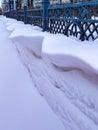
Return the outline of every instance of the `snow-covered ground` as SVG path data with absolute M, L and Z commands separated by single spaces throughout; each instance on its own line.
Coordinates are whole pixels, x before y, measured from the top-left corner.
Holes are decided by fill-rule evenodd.
M 42 32 L 41 28 L 29 25 L 25 25 L 21 22 L 3 17 L 1 17 L 1 23 L 6 32 L 10 39 L 11 45 L 8 44 L 8 46 L 13 46 L 12 51 L 16 49 L 20 58 L 20 60 L 27 69 L 30 76 L 32 80 L 32 88 L 36 87 L 38 91 L 43 97 L 47 102 L 54 112 L 59 118 L 62 122 L 66 130 L 98 130 L 98 73 L 98 40 L 94 41 L 89 41 L 82 42 L 78 40 L 64 36 L 59 34 L 55 35 L 46 32 Z M 56 119 L 52 119 L 49 123 L 51 124 L 52 120 L 54 120 L 53 125 L 58 128 L 39 128 L 43 130 L 64 129 L 58 120 L 55 124 Z M 33 118 L 32 115 L 33 112 L 29 111 L 31 118 Z M 16 58 L 14 58 L 14 64 L 16 64 Z M 47 121 L 43 116 L 43 122 Z M 45 108 L 40 108 L 40 110 L 44 109 L 48 112 Z M 27 79 L 24 83 L 29 82 Z M 31 101 L 33 97 L 31 93 L 32 98 L 29 100 Z M 21 73 L 18 78 L 21 77 Z M 30 102 L 32 106 L 34 104 Z M 37 127 L 36 130 L 40 130 Z M 33 91 L 31 89 L 30 93 Z M 49 124 L 45 126 L 50 126 Z M 17 71 L 16 69 L 16 73 L 18 73 Z M 23 88 L 23 86 L 22 91 L 24 91 Z M 11 67 L 12 69 L 12 64 Z M 26 75 L 28 74 L 23 74 Z M 14 84 L 14 79 L 13 82 Z M 29 95 L 29 90 L 28 93 Z M 50 115 L 52 114 L 47 114 Z
M 14 45 L 10 39 L 9 38 L 9 33 L 6 29 L 5 24 L 2 18 L 0 18 L 0 130 L 53 130 L 64 130 L 64 126 L 63 125 L 59 119 L 53 112 L 45 100 L 39 94 L 35 88 L 35 87 L 29 75 L 27 70 L 21 62 L 18 55 L 17 51 Z

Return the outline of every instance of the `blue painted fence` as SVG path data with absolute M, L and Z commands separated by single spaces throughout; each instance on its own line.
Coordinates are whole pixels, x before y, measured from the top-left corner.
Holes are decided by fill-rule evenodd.
M 65 4 L 50 5 L 49 0 L 44 0 L 43 2 L 43 6 L 40 8 L 27 9 L 27 7 L 24 7 L 24 10 L 11 11 L 6 13 L 5 15 L 8 17 L 14 18 L 18 20 L 24 21 L 25 24 L 28 24 L 27 23 L 39 26 L 43 28 L 43 31 L 48 31 L 52 33 L 60 33 L 69 36 L 74 36 L 78 38 L 83 41 L 86 40 L 96 40 L 94 39 L 98 38 L 98 0 L 86 2 L 70 3 Z

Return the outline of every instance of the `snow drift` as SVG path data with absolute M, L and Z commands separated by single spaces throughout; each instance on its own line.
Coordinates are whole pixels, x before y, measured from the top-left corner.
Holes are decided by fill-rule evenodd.
M 46 100 L 51 107 L 53 111 L 57 114 L 63 123 L 65 127 L 66 130 L 98 130 L 98 99 L 97 101 L 98 95 L 98 62 L 97 58 L 98 52 L 98 46 L 96 41 L 94 42 L 82 42 L 74 40 L 75 39 L 68 38 L 62 35 L 53 35 L 45 32 L 45 33 L 41 32 L 41 30 L 36 30 L 35 34 L 34 30 L 31 25 L 32 31 L 29 30 L 29 32 L 22 28 L 22 32 L 21 34 L 21 29 L 17 31 L 17 25 L 11 33 L 10 37 L 16 47 L 19 54 L 21 60 L 27 69 L 34 84 L 38 90 L 39 92 Z M 7 22 L 12 22 L 5 19 L 5 22 L 7 26 Z
M 0 130 L 53 130 L 64 130 L 64 126 L 63 125 L 57 116 L 56 116 L 47 103 L 40 95 L 37 91 L 29 75 L 27 70 L 23 65 L 20 60 L 19 56 L 15 47 L 15 46 L 9 38 L 9 32 L 6 30 L 5 25 L 3 22 L 4 19 L 0 19 L 0 37 L 1 35 L 0 42 L 0 89 Z

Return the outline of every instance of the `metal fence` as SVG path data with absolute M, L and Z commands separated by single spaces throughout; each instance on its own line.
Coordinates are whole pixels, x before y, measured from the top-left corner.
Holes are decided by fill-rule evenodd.
M 52 4 L 48 1 L 50 0 L 45 0 L 42 2 L 42 6 L 39 7 L 41 8 L 35 8 L 29 9 L 25 6 L 23 10 L 19 10 L 8 12 L 5 15 L 8 17 L 14 18 L 18 20 L 24 21 L 25 24 L 28 24 L 27 23 L 39 26 L 43 28 L 43 31 L 48 31 L 52 33 L 60 33 L 69 36 L 74 36 L 78 38 L 83 41 L 86 40 L 96 40 L 94 39 L 98 38 L 98 0 L 89 1 L 83 2 L 69 3 L 65 3 L 61 4 L 61 3 Z

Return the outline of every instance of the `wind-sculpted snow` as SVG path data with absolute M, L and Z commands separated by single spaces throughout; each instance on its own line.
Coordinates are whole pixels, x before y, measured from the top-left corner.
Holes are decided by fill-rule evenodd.
M 9 38 L 9 36 L 10 32 L 7 31 L 5 27 L 5 20 L 0 18 L 0 51 L 1 49 L 0 54 L 0 130 L 64 130 L 64 127 L 62 123 L 59 119 L 51 109 L 47 103 L 39 94 L 36 90 L 32 81 L 29 75 L 27 70 L 23 65 L 21 62 L 15 46 Z
M 12 38 L 11 36 L 12 40 L 17 42 L 21 44 L 23 44 L 24 47 L 30 52 L 38 58 L 41 58 L 42 47 L 42 43 L 44 38 L 43 36 L 29 36 L 25 37 L 27 36 L 20 36 L 22 35 L 14 37 Z
M 69 39 L 68 42 L 66 37 L 60 37 L 54 36 L 56 37 L 45 37 L 43 44 L 43 54 L 44 54 L 49 58 L 51 63 L 59 70 L 64 71 L 70 71 L 74 70 L 83 71 L 84 75 L 85 73 L 87 77 L 90 78 L 94 79 L 97 83 L 98 81 L 98 63 L 97 59 L 98 51 L 98 44 L 96 43 L 92 44 L 87 42 L 81 43 L 78 42 L 73 40 L 74 39 Z M 55 49 L 52 49 L 53 48 Z
M 11 33 L 10 37 L 15 45 L 16 47 L 21 60 L 27 69 L 30 75 L 32 80 L 39 92 L 46 100 L 53 110 L 59 117 L 62 121 L 65 127 L 65 130 L 98 130 L 98 75 L 98 47 L 97 42 L 82 42 L 74 40 L 62 35 L 53 35 L 48 33 L 40 32 L 34 32 L 32 29 L 32 34 L 25 29 L 22 34 L 18 33 L 20 29 L 16 29 Z
M 43 45 L 43 52 L 45 52 L 45 53 L 53 56 L 54 55 L 59 55 L 55 57 L 57 58 L 53 58 L 59 61 L 53 61 L 56 62 L 55 64 L 62 67 L 67 67 L 65 66 L 71 67 L 69 66 L 76 67 L 82 69 L 81 63 L 80 66 L 78 61 L 78 64 L 74 62 L 77 62 L 73 59 L 76 58 L 78 58 L 75 60 L 78 60 L 79 58 L 79 60 L 84 62 L 85 63 L 89 66 L 90 66 L 98 72 L 98 62 L 96 58 L 97 58 L 98 52 L 98 44 L 88 43 L 90 42 L 83 42 L 85 43 L 75 41 L 72 39 L 68 39 L 68 40 L 67 42 L 67 37 L 60 37 L 54 36 L 56 37 L 45 37 Z M 84 68 L 86 72 L 86 70 L 88 68 Z M 56 57 L 60 56 L 60 58 L 58 58 Z M 67 59 L 67 56 L 71 56 L 69 57 Z M 71 58 L 69 61 L 68 59 L 71 57 Z M 64 56 L 65 54 L 65 58 L 64 60 Z M 53 48 L 55 49 L 52 49 Z

